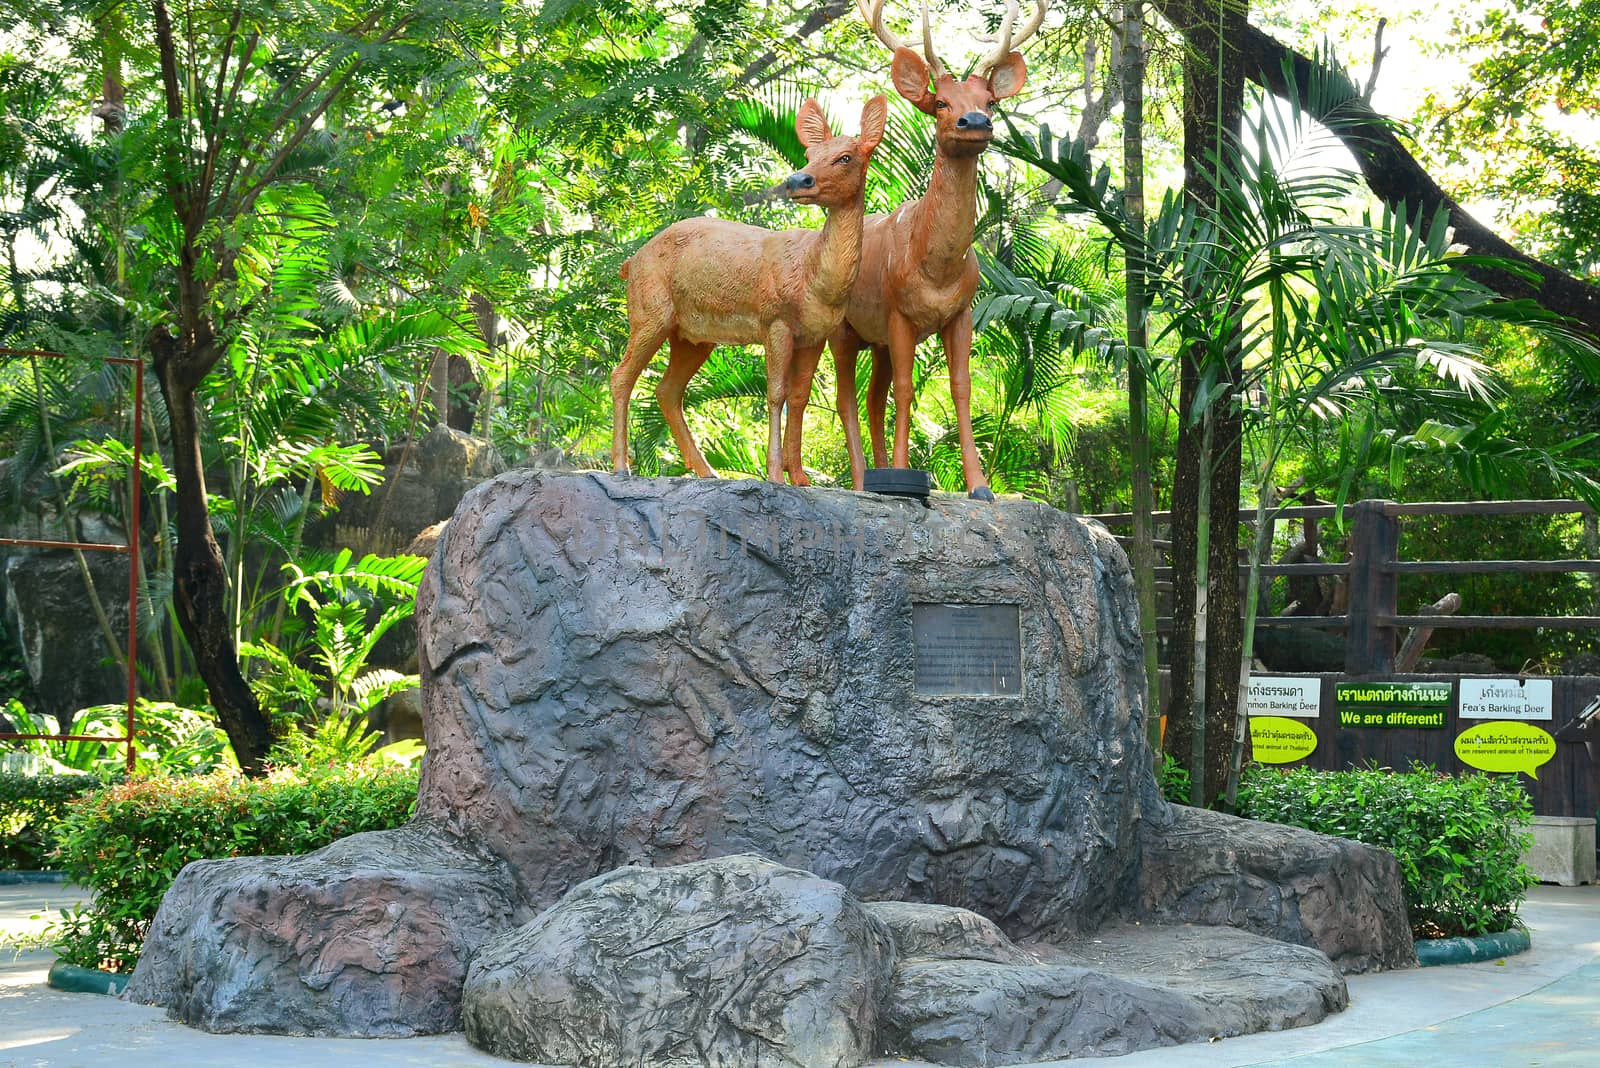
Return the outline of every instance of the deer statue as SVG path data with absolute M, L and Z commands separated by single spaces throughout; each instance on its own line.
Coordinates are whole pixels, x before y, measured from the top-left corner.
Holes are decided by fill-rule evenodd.
M 858 136 L 833 136 L 816 100 L 803 102 L 795 126 L 809 163 L 782 183 L 791 201 L 825 207 L 828 217 L 822 229 L 773 231 L 719 218 L 701 217 L 675 222 L 645 244 L 620 270 L 626 282 L 630 336 L 623 359 L 610 378 L 614 412 L 612 462 L 617 473 L 627 472 L 627 417 L 631 393 L 643 369 L 665 341 L 670 347 L 668 364 L 657 390 L 658 402 L 686 465 L 701 477 L 716 477 L 688 431 L 683 411 L 685 387 L 717 344 L 761 344 L 765 350 L 768 420 L 767 478 L 782 481 L 781 415 L 789 393 L 791 368 L 798 360 L 814 369 L 824 342 L 840 326 L 860 262 L 866 168 L 886 129 L 887 99 L 880 95 L 864 104 Z
M 926 0 L 922 4 L 922 56 L 883 26 L 883 0 L 857 0 L 858 8 L 877 38 L 893 52 L 891 79 L 897 92 L 935 121 L 935 162 L 926 195 L 902 205 L 890 214 L 866 219 L 860 273 L 850 296 L 845 322 L 828 340 L 837 372 L 838 407 L 850 454 L 854 487 L 863 488 L 864 464 L 856 391 L 856 361 L 861 348 L 870 347 L 874 356 L 868 403 L 875 465 L 885 467 L 884 411 L 892 373 L 896 415 L 893 467 L 907 467 L 915 347 L 921 339 L 939 333 L 946 354 L 966 484 L 971 497 L 993 499 L 976 450 L 970 415 L 971 376 L 969 364 L 973 330 L 971 307 L 979 281 L 979 266 L 971 247 L 975 232 L 978 158 L 994 136 L 992 113 L 998 101 L 1017 94 L 1025 82 L 1025 64 L 1018 48 L 1041 28 L 1046 8 L 1041 0 L 1027 23 L 1017 30 L 1018 0 L 1010 0 L 995 45 L 967 79 L 956 80 L 934 53 Z M 796 366 L 796 381 L 791 387 L 784 461 L 791 475 L 799 471 L 800 429 L 815 362 Z

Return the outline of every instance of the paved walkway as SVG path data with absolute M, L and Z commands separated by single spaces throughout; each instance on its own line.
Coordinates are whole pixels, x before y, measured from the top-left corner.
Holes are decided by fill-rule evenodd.
M 1448 1066 L 1467 1068 L 1589 1068 L 1600 1063 L 1600 887 L 1537 887 L 1522 912 L 1533 931 L 1533 950 L 1505 961 L 1350 977 L 1351 1008 L 1313 1027 L 1101 1059 L 1051 1062 L 1061 1068 L 1108 1064 L 1121 1068 L 1240 1068 L 1246 1066 L 1309 1068 Z M 510 1063 L 475 1051 L 458 1035 L 402 1040 L 346 1040 L 210 1035 L 170 1022 L 161 1011 L 99 995 L 65 994 L 43 985 L 51 954 L 0 952 L 0 1066 L 82 1066 L 86 1068 L 153 1068 L 290 1065 L 312 1068 L 347 1068 L 351 1065 L 505 1066 Z M 37 929 L 49 913 L 78 899 L 71 887 L 0 885 L 0 939 Z

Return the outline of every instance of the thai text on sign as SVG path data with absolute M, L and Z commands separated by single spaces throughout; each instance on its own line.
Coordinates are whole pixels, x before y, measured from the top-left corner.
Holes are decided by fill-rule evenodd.
M 1335 705 L 1341 727 L 1405 729 L 1443 729 L 1451 702 L 1452 686 L 1447 682 L 1396 682 L 1381 681 L 1362 683 L 1335 683 Z
M 1459 683 L 1458 714 L 1463 719 L 1502 720 L 1553 720 L 1553 684 L 1551 679 L 1482 679 L 1462 678 Z
M 1319 718 L 1323 681 L 1319 678 L 1305 678 L 1252 675 L 1249 681 L 1247 703 L 1249 716 L 1274 716 L 1294 718 Z

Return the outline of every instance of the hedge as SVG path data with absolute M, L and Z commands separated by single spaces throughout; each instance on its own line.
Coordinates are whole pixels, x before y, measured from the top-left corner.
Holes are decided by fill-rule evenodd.
M 1517 910 L 1534 878 L 1520 859 L 1532 836 L 1521 832 L 1533 819 L 1532 803 L 1515 776 L 1494 776 L 1477 773 L 1452 776 L 1415 763 L 1407 773 L 1373 767 L 1333 773 L 1306 768 L 1249 770 L 1241 780 L 1239 814 L 1255 819 L 1297 826 L 1386 848 L 1399 860 L 1413 933 L 1418 939 L 1480 935 L 1508 930 L 1517 925 Z
M 417 800 L 418 772 L 389 762 L 373 761 L 304 775 L 281 770 L 261 779 L 244 779 L 226 771 L 193 778 L 140 778 L 84 797 L 72 804 L 60 827 L 61 865 L 74 881 L 96 892 L 91 905 L 69 915 L 55 933 L 53 949 L 70 964 L 116 972 L 131 971 L 164 894 L 185 865 L 198 859 L 307 853 L 353 833 L 398 827 L 409 820 Z
M 38 775 L 13 772 L 0 772 L 0 870 L 44 870 L 55 866 L 51 856 L 55 846 L 55 833 L 71 799 L 106 785 L 102 779 L 88 774 L 54 774 Z

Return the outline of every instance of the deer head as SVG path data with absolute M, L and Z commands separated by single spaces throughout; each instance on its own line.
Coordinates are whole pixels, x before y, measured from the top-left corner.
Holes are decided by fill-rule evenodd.
M 796 130 L 807 157 L 808 165 L 785 180 L 784 188 L 792 201 L 829 208 L 850 206 L 863 198 L 867 166 L 871 156 L 884 135 L 887 112 L 887 98 L 878 94 L 863 106 L 860 134 L 853 136 L 834 136 L 815 98 L 806 99 L 797 113 Z
M 978 64 L 973 74 L 961 81 L 952 76 L 934 51 L 927 2 L 922 2 L 922 55 L 911 44 L 886 29 L 883 23 L 883 0 L 857 0 L 858 8 L 877 38 L 893 52 L 891 77 L 896 90 L 913 105 L 936 120 L 935 139 L 939 152 L 948 156 L 973 156 L 983 151 L 994 135 L 992 113 L 998 101 L 1016 95 L 1022 88 L 1026 75 L 1024 59 L 1017 49 L 1040 29 L 1045 15 L 1045 0 L 1035 0 L 1036 8 L 1030 20 L 1019 30 L 1014 29 L 1019 7 L 1017 0 L 1010 0 L 993 48 Z

